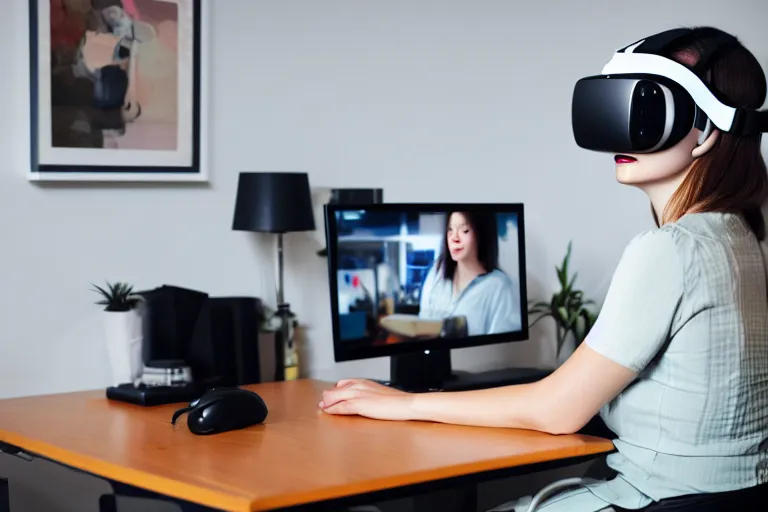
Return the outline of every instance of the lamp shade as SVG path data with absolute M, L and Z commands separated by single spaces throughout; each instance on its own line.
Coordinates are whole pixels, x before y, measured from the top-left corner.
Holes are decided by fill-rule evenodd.
M 232 230 L 277 233 L 283 233 L 315 230 L 315 224 L 309 182 L 307 173 L 291 172 L 242 172 L 239 176 Z

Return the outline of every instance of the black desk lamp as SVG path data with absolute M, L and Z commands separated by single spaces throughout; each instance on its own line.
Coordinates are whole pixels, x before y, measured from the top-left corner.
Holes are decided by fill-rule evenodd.
M 284 299 L 283 235 L 290 232 L 311 231 L 315 230 L 315 224 L 308 175 L 304 173 L 292 172 L 242 172 L 239 177 L 232 230 L 274 233 L 278 236 L 278 266 L 277 315 L 281 321 L 278 333 L 276 361 L 277 369 L 276 381 L 298 379 L 298 364 L 293 332 L 293 314 Z

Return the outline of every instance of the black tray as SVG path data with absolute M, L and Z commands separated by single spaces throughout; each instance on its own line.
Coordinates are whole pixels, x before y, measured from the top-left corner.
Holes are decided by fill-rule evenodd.
M 106 389 L 106 395 L 108 399 L 136 404 L 143 406 L 153 406 L 181 402 L 189 402 L 203 395 L 201 391 L 196 385 L 176 386 L 146 386 L 142 384 L 137 387 L 130 383 L 115 386 L 111 386 Z

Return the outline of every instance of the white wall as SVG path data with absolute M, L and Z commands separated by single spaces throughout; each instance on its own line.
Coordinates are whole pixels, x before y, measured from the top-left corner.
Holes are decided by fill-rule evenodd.
M 383 186 L 388 201 L 518 201 L 526 204 L 528 279 L 532 294 L 550 293 L 555 284 L 554 268 L 570 238 L 575 242 L 573 263 L 587 292 L 600 300 L 624 245 L 636 232 L 651 225 L 644 196 L 615 183 L 611 158 L 578 149 L 572 141 L 569 115 L 572 85 L 579 77 L 598 72 L 616 47 L 657 31 L 682 24 L 709 23 L 734 32 L 768 65 L 768 3 L 763 0 L 723 0 L 618 2 L 608 0 L 525 2 L 499 1 L 216 0 L 212 20 L 212 50 L 210 71 L 212 186 L 40 186 L 25 181 L 28 164 L 28 61 L 26 0 L 4 1 L 0 29 L 4 68 L 0 88 L 0 209 L 0 397 L 104 387 L 109 383 L 100 320 L 89 283 L 124 279 L 142 288 L 175 283 L 216 294 L 254 294 L 273 302 L 272 247 L 258 236 L 229 230 L 238 171 L 307 170 L 315 187 Z M 287 297 L 307 327 L 309 375 L 332 379 L 350 375 L 386 376 L 387 359 L 334 364 L 331 346 L 326 261 L 314 255 L 321 246 L 318 234 L 290 236 L 287 242 Z M 516 345 L 458 351 L 454 358 L 457 367 L 482 368 L 501 358 L 507 363 L 552 363 L 552 348 L 533 341 Z

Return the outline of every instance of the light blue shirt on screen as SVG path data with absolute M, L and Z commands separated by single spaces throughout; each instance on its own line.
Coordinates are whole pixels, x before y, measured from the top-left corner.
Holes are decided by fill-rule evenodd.
M 464 316 L 467 321 L 468 334 L 471 336 L 512 332 L 521 330 L 521 315 L 519 287 L 507 274 L 498 269 L 477 277 L 459 295 L 454 295 L 453 282 L 442 277 L 442 272 L 437 273 L 434 264 L 426 276 L 421 292 L 419 317 L 427 319 L 442 319 L 455 316 Z

